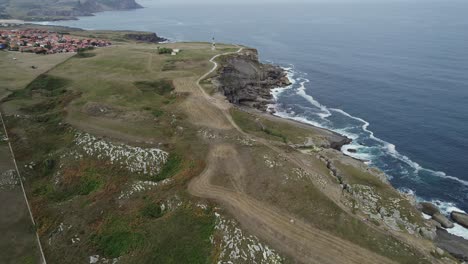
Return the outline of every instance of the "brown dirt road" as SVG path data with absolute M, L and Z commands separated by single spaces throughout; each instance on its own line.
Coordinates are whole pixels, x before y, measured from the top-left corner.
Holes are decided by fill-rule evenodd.
M 237 190 L 234 191 L 223 187 L 210 184 L 211 179 L 221 170 L 233 177 L 239 174 L 237 170 L 243 164 L 237 164 L 237 159 L 232 160 L 233 146 L 229 145 L 217 145 L 212 147 L 208 159 L 208 164 L 203 173 L 189 184 L 189 191 L 192 195 L 216 200 L 228 208 L 245 228 L 268 241 L 274 246 L 302 263 L 320 263 L 324 264 L 331 263 L 394 263 L 388 259 L 369 251 L 298 220 L 292 220 L 293 218 L 268 205 L 254 199 Z M 236 178 L 231 180 L 236 182 Z

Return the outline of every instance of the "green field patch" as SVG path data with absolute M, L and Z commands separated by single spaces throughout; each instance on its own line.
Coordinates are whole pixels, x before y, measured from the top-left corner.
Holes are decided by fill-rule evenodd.
M 141 91 L 146 92 L 153 92 L 157 94 L 162 96 L 168 94 L 174 90 L 174 87 L 171 81 L 165 80 L 158 80 L 156 81 L 139 81 L 134 83 L 136 87 L 138 87 Z
M 258 135 L 274 140 L 281 141 L 287 144 L 288 140 L 286 135 L 279 129 L 264 121 L 260 122 L 260 119 L 255 120 L 255 118 L 253 115 L 237 110 L 232 110 L 231 113 L 234 120 L 244 131 L 249 132 L 254 132 Z
M 95 53 L 87 52 L 80 52 L 82 53 L 78 53 L 73 57 L 76 58 L 80 59 L 84 58 L 88 58 L 95 57 L 96 55 Z
M 179 172 L 180 172 L 183 167 L 183 158 L 176 154 L 170 154 L 168 159 L 167 161 L 162 168 L 160 173 L 154 177 L 153 178 L 152 180 L 156 181 L 160 181 L 171 177 L 175 175 Z
M 133 251 L 144 243 L 143 235 L 138 232 L 131 227 L 126 219 L 119 217 L 111 217 L 106 219 L 99 231 L 91 236 L 91 240 L 101 254 L 108 258 L 115 258 Z
M 145 240 L 146 242 L 144 247 L 135 253 L 138 257 L 139 263 L 188 263 L 195 264 L 210 263 L 210 258 L 212 246 L 210 239 L 214 231 L 215 219 L 211 213 L 196 213 L 189 209 L 181 208 L 158 220 L 158 224 L 147 224 L 145 228 L 147 230 Z
M 160 204 L 154 203 L 147 203 L 141 210 L 141 212 L 140 212 L 143 217 L 153 219 L 160 218 L 163 214 Z
M 70 180 L 66 183 L 59 186 L 55 186 L 51 183 L 43 183 L 36 187 L 33 191 L 33 195 L 43 196 L 50 200 L 54 202 L 59 202 L 68 200 L 74 196 L 83 195 L 88 195 L 96 191 L 102 187 L 104 183 L 101 173 L 94 168 L 90 167 L 81 172 L 72 175 L 73 179 Z M 67 177 L 68 175 L 63 176 Z
M 66 92 L 65 87 L 69 85 L 70 81 L 67 79 L 53 76 L 45 74 L 42 74 L 29 84 L 27 85 L 25 89 L 14 91 L 10 98 L 21 97 L 30 97 L 32 94 L 32 92 L 37 92 L 42 95 L 50 97 L 60 95 Z

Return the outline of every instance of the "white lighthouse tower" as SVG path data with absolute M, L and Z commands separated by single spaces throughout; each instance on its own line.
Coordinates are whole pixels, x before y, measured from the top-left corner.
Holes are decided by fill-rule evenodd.
M 211 48 L 214 52 L 216 50 L 216 46 L 215 39 L 213 36 L 212 41 L 212 48 Z

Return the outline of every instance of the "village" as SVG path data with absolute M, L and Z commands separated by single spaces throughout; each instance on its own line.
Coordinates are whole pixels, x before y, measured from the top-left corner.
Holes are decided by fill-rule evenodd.
M 73 52 L 77 52 L 81 50 L 96 47 L 101 47 L 110 46 L 111 42 L 105 40 L 101 40 L 88 38 L 83 38 L 83 39 L 72 37 L 70 35 L 38 29 L 25 29 L 23 30 L 0 30 L 0 50 L 6 50 L 24 52 L 29 52 L 39 54 L 49 54 Z

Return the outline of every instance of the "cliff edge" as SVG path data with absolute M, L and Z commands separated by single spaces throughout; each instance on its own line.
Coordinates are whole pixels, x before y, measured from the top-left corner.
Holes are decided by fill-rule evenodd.
M 19 3 L 17 1 L 5 0 L 0 2 L 0 18 L 5 18 L 20 19 L 32 21 L 61 20 L 66 20 L 75 19 L 79 16 L 91 16 L 97 12 L 117 10 L 129 10 L 143 7 L 133 0 L 66 0 L 57 2 L 53 0 L 46 0 L 39 2 L 32 0 L 26 0 Z

